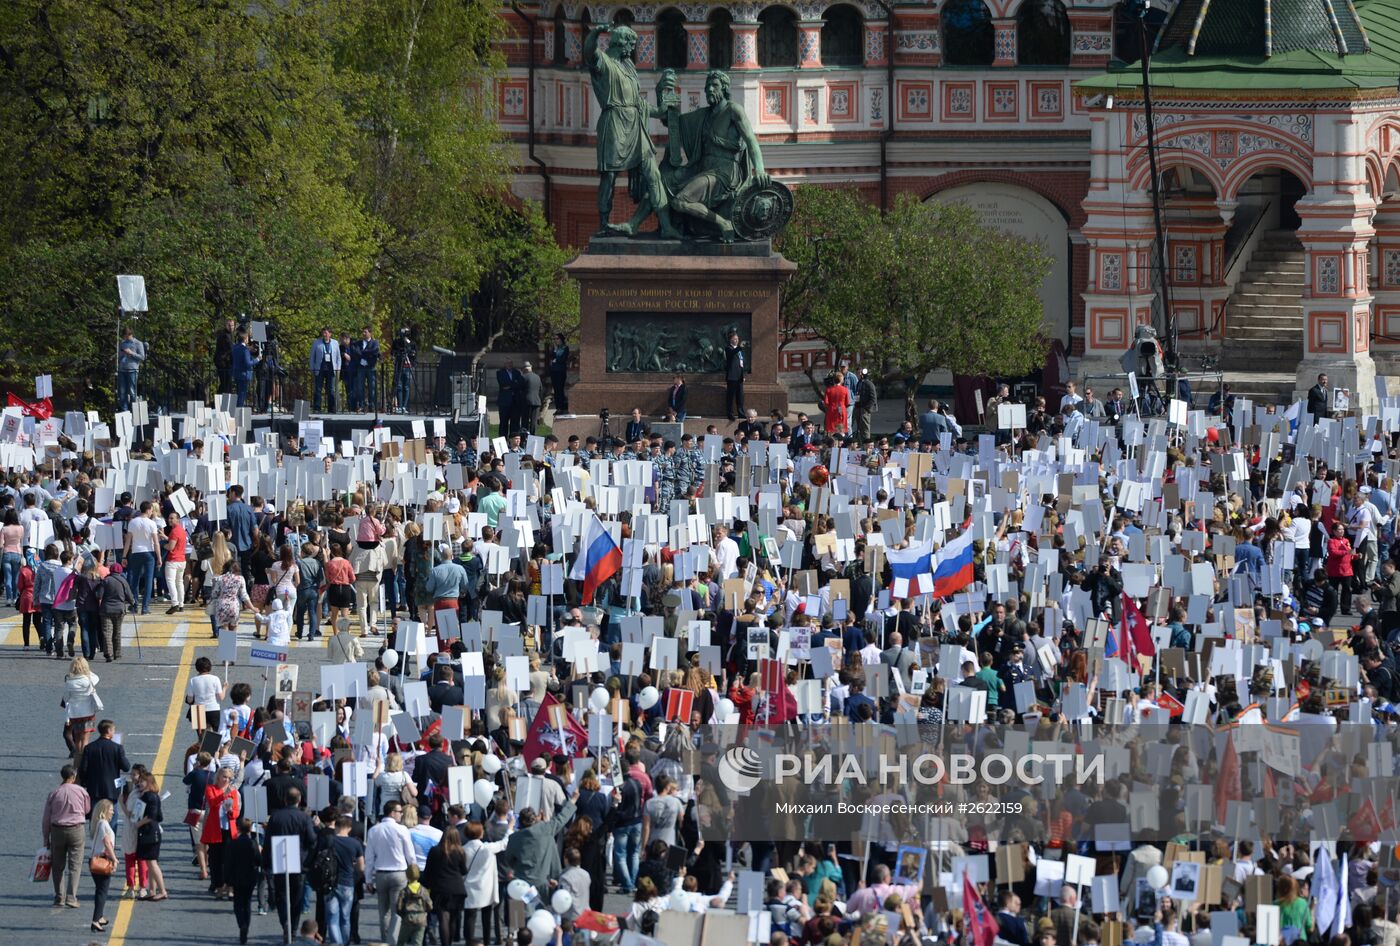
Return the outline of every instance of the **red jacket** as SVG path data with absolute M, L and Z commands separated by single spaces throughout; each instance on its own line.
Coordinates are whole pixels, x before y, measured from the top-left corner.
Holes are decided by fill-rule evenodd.
M 1353 550 L 1350 540 L 1345 537 L 1332 537 L 1327 540 L 1326 551 L 1327 555 L 1325 567 L 1328 578 L 1349 578 L 1353 576 L 1352 558 Z
M 37 613 L 40 609 L 35 606 L 33 598 L 35 578 L 34 569 L 26 563 L 21 568 L 18 579 L 18 609 L 20 613 Z
M 241 802 L 238 790 L 230 783 L 224 790 L 211 783 L 205 789 L 205 810 L 207 814 L 201 834 L 200 841 L 206 844 L 217 844 L 223 841 L 220 824 L 220 807 L 226 798 L 232 799 L 232 806 L 229 818 L 229 840 L 238 838 L 237 823 L 241 809 Z

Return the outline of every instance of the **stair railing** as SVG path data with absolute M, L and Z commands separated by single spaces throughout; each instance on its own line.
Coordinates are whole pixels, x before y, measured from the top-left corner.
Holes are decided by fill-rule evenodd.
M 1234 295 L 1235 289 L 1254 254 L 1265 231 L 1261 226 L 1273 205 L 1271 200 L 1248 213 L 1241 213 L 1246 207 L 1239 208 L 1224 238 L 1227 255 L 1222 285 L 1229 290 L 1229 296 Z M 1191 333 L 1184 333 L 1184 337 L 1195 338 L 1210 338 L 1219 332 L 1229 306 L 1229 297 L 1213 316 L 1209 325 Z

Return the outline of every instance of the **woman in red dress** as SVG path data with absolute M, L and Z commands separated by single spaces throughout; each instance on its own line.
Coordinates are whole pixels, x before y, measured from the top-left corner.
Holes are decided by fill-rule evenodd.
M 826 380 L 826 387 L 822 402 L 824 413 L 824 429 L 827 434 L 841 433 L 846 432 L 848 400 L 847 390 L 836 375 L 832 373 Z

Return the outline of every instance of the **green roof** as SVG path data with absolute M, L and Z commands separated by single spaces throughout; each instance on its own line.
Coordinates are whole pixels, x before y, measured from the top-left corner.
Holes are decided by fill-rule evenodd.
M 1150 64 L 1153 90 L 1290 90 L 1306 92 L 1333 90 L 1395 89 L 1400 75 L 1400 0 L 1358 0 L 1354 5 L 1346 0 L 1182 0 L 1165 26 Z M 1075 84 L 1082 90 L 1137 89 L 1141 84 L 1141 66 L 1114 62 L 1107 74 Z M 1268 36 L 1267 23 L 1272 25 L 1272 36 Z

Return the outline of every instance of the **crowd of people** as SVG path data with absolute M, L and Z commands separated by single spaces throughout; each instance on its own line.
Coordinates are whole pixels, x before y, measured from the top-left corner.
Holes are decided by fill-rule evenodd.
M 185 694 L 198 730 L 183 754 L 184 822 L 208 897 L 230 900 L 241 938 L 270 900 L 283 929 L 338 943 L 669 943 L 705 932 L 773 944 L 954 943 L 1066 946 L 1398 943 L 1394 745 L 1400 732 L 1400 579 L 1396 571 L 1396 418 L 1341 418 L 1232 399 L 1227 419 L 1189 410 L 1154 419 L 1088 410 L 1073 389 L 1033 427 L 962 428 L 940 405 L 889 437 L 871 432 L 856 379 L 823 420 L 744 417 L 736 431 L 670 441 L 638 428 L 625 441 L 533 436 L 528 394 L 520 432 L 474 443 L 410 442 L 365 432 L 306 456 L 297 440 L 238 427 L 233 415 L 209 410 L 190 439 L 125 444 L 78 423 L 51 440 L 27 417 L 0 487 L 5 592 L 44 651 L 66 659 L 64 732 L 72 757 L 42 813 L 56 906 L 77 906 L 87 851 L 125 862 L 124 896 L 163 901 L 162 837 L 183 819 L 160 795 L 173 776 L 133 763 L 113 738 L 123 707 L 103 705 L 89 660 L 122 657 L 123 617 L 163 597 L 171 609 L 205 608 L 213 639 L 230 630 L 274 646 L 325 636 L 329 653 L 320 675 L 254 700 L 258 668 L 222 675 L 201 655 Z M 1100 783 L 823 778 L 797 789 L 772 774 L 736 783 L 731 753 L 747 746 L 812 754 L 854 741 L 893 760 L 931 746 L 1020 755 L 1054 745 L 1110 759 Z M 873 823 L 823 835 L 825 801 L 883 810 Z M 103 930 L 108 878 L 94 868 L 93 931 Z M 377 930 L 359 927 L 364 902 L 374 903 Z

